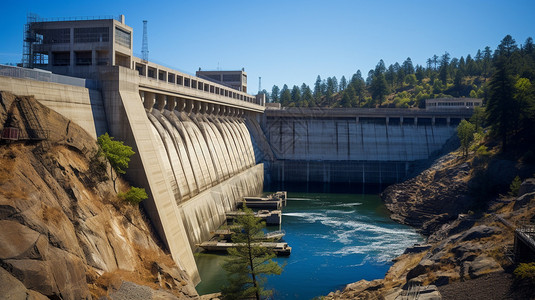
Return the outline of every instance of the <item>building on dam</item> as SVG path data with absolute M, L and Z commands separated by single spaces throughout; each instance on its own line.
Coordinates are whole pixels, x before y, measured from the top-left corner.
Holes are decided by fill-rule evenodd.
M 351 184 L 374 183 L 387 184 L 403 180 L 411 164 L 429 158 L 455 136 L 455 129 L 460 120 L 471 117 L 473 107 L 481 105 L 480 99 L 451 99 L 430 101 L 429 109 L 338 109 L 266 107 L 264 95 L 247 94 L 247 74 L 243 71 L 198 71 L 195 76 L 133 56 L 133 29 L 125 24 L 125 17 L 113 18 L 47 20 L 30 14 L 25 27 L 22 68 L 0 65 L 0 89 L 20 95 L 34 95 L 37 100 L 77 123 L 95 138 L 106 132 L 133 147 L 135 153 L 126 176 L 129 181 L 146 189 L 150 197 L 143 204 L 155 228 L 176 262 L 198 283 L 199 278 L 193 255 L 196 245 L 209 238 L 211 233 L 226 220 L 225 213 L 233 209 L 243 197 L 262 193 L 264 180 L 305 183 L 340 183 Z

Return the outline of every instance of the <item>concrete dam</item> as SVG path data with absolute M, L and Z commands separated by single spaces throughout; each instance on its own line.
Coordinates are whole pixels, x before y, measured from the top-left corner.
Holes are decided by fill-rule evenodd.
M 412 162 L 428 159 L 435 151 L 441 150 L 447 140 L 454 136 L 456 127 L 462 118 L 468 118 L 472 111 L 464 109 L 459 110 L 431 111 L 419 109 L 370 109 L 364 108 L 354 109 L 284 108 L 282 109 L 266 109 L 262 124 L 274 155 L 276 159 L 268 165 L 267 178 L 276 182 L 325 183 L 388 184 L 398 182 L 406 176 Z
M 451 137 L 459 120 L 470 116 L 471 110 L 454 111 L 337 109 L 266 109 L 264 95 L 253 96 L 247 93 L 247 74 L 243 71 L 227 71 L 199 72 L 194 76 L 135 57 L 132 50 L 132 28 L 126 25 L 123 16 L 119 19 L 60 21 L 41 21 L 29 23 L 25 32 L 25 38 L 24 68 L 0 66 L 0 89 L 18 95 L 33 95 L 37 100 L 78 124 L 95 138 L 106 132 L 133 148 L 135 153 L 125 176 L 132 184 L 145 188 L 150 198 L 142 202 L 154 227 L 176 263 L 188 273 L 194 283 L 198 283 L 200 279 L 193 255 L 196 245 L 204 240 L 225 221 L 225 213 L 233 209 L 242 197 L 262 193 L 265 180 L 303 182 L 387 183 L 399 181 L 406 173 L 410 162 L 427 158 Z

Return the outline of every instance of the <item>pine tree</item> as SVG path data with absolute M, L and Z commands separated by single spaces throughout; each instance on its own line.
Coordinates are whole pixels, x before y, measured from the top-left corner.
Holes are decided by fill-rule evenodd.
M 255 217 L 252 211 L 245 207 L 243 210 L 246 214 L 237 216 L 236 221 L 238 228 L 233 235 L 232 241 L 239 246 L 229 249 L 228 253 L 232 256 L 223 263 L 223 269 L 228 273 L 229 285 L 222 288 L 222 293 L 223 299 L 261 299 L 261 296 L 268 296 L 273 292 L 263 289 L 262 284 L 265 280 L 265 275 L 280 275 L 282 271 L 282 267 L 272 260 L 275 256 L 272 250 L 258 245 L 258 239 L 263 235 L 262 228 L 266 225 Z
M 342 76 L 340 80 L 339 86 L 339 90 L 342 91 L 346 89 L 347 85 L 347 81 L 345 77 L 346 76 Z
M 271 101 L 275 103 L 275 102 L 279 102 L 280 98 L 279 96 L 280 90 L 278 86 L 276 85 L 275 84 L 272 88 L 271 97 Z
M 287 85 L 285 84 L 282 89 L 280 93 L 280 100 L 281 106 L 287 106 L 291 101 L 292 100 L 291 93 Z
M 318 100 L 320 99 L 322 95 L 322 91 L 321 87 L 322 81 L 320 76 L 318 75 L 314 86 L 314 90 L 313 95 L 316 100 Z
M 513 102 L 514 81 L 506 64 L 506 59 L 500 59 L 496 65 L 496 71 L 489 84 L 489 96 L 486 109 L 488 121 L 491 125 L 492 132 L 502 140 L 502 151 L 506 153 L 507 147 L 507 138 L 511 131 L 514 120 L 517 116 L 514 115 L 515 110 L 515 106 Z

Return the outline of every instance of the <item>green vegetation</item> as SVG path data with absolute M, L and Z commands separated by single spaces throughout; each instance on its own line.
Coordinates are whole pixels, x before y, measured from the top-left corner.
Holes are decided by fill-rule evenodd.
M 459 138 L 461 145 L 461 149 L 463 150 L 463 154 L 464 156 L 468 155 L 468 151 L 472 142 L 474 141 L 474 133 L 476 132 L 475 125 L 463 119 L 457 128 L 457 134 Z
M 131 187 L 126 193 L 120 193 L 119 192 L 118 197 L 133 205 L 137 205 L 138 204 L 142 201 L 148 198 L 148 196 L 146 193 L 144 188 Z
M 99 155 L 105 157 L 109 163 L 112 169 L 115 170 L 115 176 L 113 171 L 110 169 L 110 177 L 113 182 L 115 191 L 117 192 L 116 185 L 116 180 L 120 174 L 125 174 L 128 167 L 130 161 L 130 157 L 135 153 L 130 146 L 124 145 L 122 141 L 113 141 L 114 138 L 109 136 L 108 133 L 106 133 L 100 136 L 99 135 L 97 142 L 100 148 L 99 151 Z
M 279 102 L 282 106 L 317 107 L 396 107 L 400 108 L 425 107 L 425 99 L 448 97 L 461 97 L 484 98 L 489 101 L 491 95 L 498 96 L 495 92 L 489 89 L 489 82 L 498 69 L 497 64 L 503 57 L 507 57 L 507 65 L 510 69 L 507 74 L 511 74 L 512 84 L 518 90 L 512 94 L 518 99 L 528 99 L 532 90 L 531 83 L 535 78 L 535 49 L 532 38 L 528 38 L 522 46 L 518 47 L 514 39 L 508 35 L 501 42 L 494 52 L 487 46 L 482 50 L 478 50 L 474 57 L 469 54 L 465 57 L 453 58 L 446 52 L 440 56 L 434 55 L 427 60 L 426 66 L 418 65 L 414 66 L 410 57 L 401 64 L 397 62 L 388 66 L 381 59 L 374 69 L 369 71 L 365 80 L 359 69 L 350 79 L 342 76 L 339 82 L 335 76 L 324 79 L 317 77 L 312 89 L 304 82 L 301 87 L 295 86 L 291 88 L 286 85 L 281 89 L 275 85 L 270 92 L 263 91 L 270 102 Z M 480 124 L 474 122 L 477 131 Z M 526 79 L 519 81 L 520 77 Z
M 279 275 L 282 271 L 282 267 L 272 260 L 275 256 L 272 250 L 257 245 L 257 241 L 263 234 L 262 228 L 266 225 L 255 217 L 251 209 L 245 208 L 243 210 L 246 214 L 238 216 L 235 222 L 240 226 L 235 229 L 235 233 L 231 239 L 240 246 L 227 250 L 231 256 L 224 264 L 223 268 L 228 274 L 229 284 L 222 288 L 223 299 L 260 299 L 271 294 L 271 291 L 262 289 L 262 285 L 265 280 L 265 276 L 274 274 Z
M 518 196 L 518 193 L 522 182 L 519 176 L 516 176 L 513 180 L 510 186 L 509 196 L 515 197 Z
M 534 286 L 535 286 L 535 262 L 530 262 L 532 263 L 520 263 L 518 267 L 514 270 L 515 279 L 519 281 L 523 281 L 528 284 Z

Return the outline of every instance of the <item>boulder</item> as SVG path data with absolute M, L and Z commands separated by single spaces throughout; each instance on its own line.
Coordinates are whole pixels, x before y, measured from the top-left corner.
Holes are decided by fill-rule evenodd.
M 435 263 L 431 260 L 427 259 L 423 259 L 422 261 L 407 273 L 407 282 L 411 279 L 427 273 L 435 267 Z
M 459 241 L 469 241 L 477 239 L 479 239 L 491 236 L 500 232 L 500 228 L 491 226 L 484 225 L 480 225 L 471 228 L 460 235 Z
M 455 258 L 459 261 L 471 261 L 475 259 L 479 254 L 482 250 L 481 245 L 473 243 L 467 242 L 458 245 L 453 248 L 452 248 L 451 252 L 455 255 Z
M 535 199 L 535 192 L 528 192 L 530 193 L 525 193 L 518 197 L 516 199 L 514 206 L 514 210 L 517 210 L 522 207 L 528 204 L 534 199 Z
M 503 268 L 492 258 L 485 255 L 477 256 L 473 261 L 468 261 L 464 262 L 464 268 L 465 272 L 467 271 L 469 276 L 473 279 L 489 273 L 498 272 L 503 271 Z
M 0 268 L 0 295 L 2 295 L 2 299 L 22 300 L 26 300 L 27 296 L 27 290 L 25 286 L 8 272 L 2 268 Z
M 535 178 L 529 178 L 525 180 L 524 180 L 521 185 L 518 191 L 518 196 L 520 197 L 523 195 L 530 193 L 534 193 L 535 191 Z
M 406 249 L 403 254 L 416 253 L 420 253 L 429 249 L 432 247 L 430 244 L 416 244 L 412 246 L 407 248 Z

